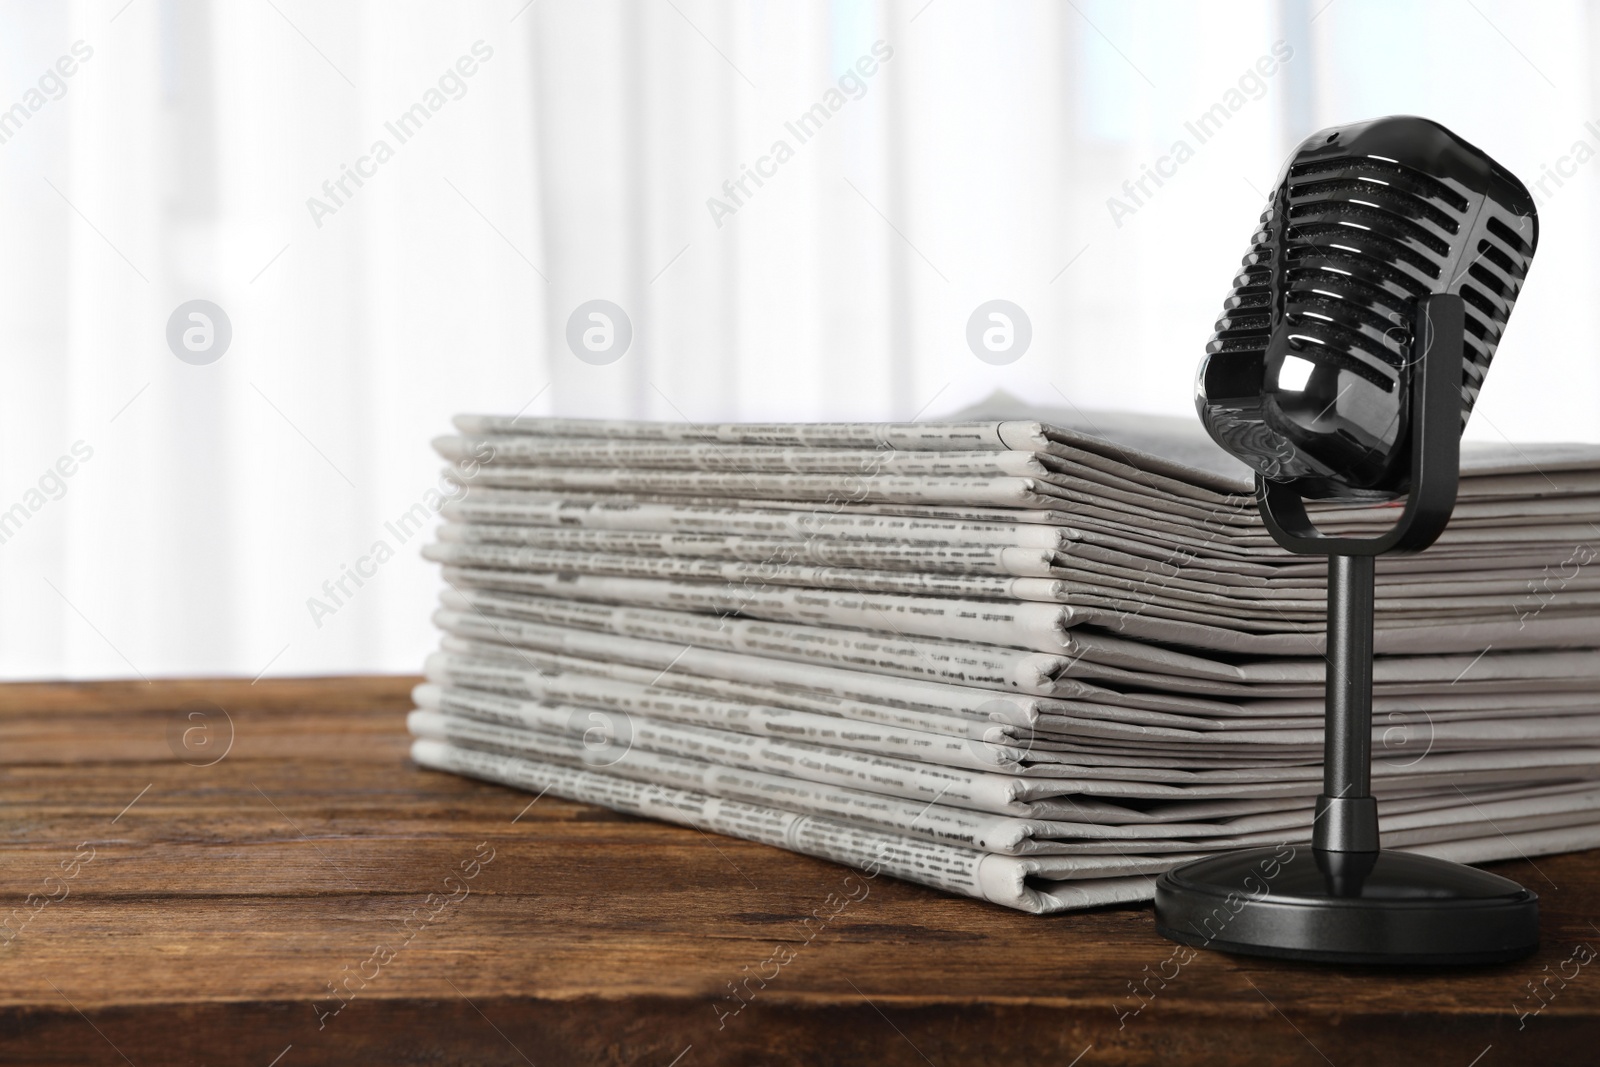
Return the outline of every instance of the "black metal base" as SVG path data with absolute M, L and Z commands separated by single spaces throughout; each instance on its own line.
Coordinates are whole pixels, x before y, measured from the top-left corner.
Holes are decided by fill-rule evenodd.
M 1514 882 L 1487 872 L 1426 856 L 1390 851 L 1357 853 L 1320 851 L 1301 844 L 1228 853 L 1193 861 L 1164 874 L 1157 883 L 1155 903 L 1158 932 L 1173 941 L 1225 952 L 1332 963 L 1440 965 L 1502 962 L 1526 957 L 1538 947 L 1538 896 Z

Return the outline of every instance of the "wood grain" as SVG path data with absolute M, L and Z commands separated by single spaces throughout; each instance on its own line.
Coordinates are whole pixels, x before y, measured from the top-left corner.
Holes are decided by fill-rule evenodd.
M 1542 893 L 1544 948 L 1517 965 L 1448 971 L 1317 968 L 1200 954 L 1165 982 L 1149 975 L 1174 974 L 1173 946 L 1155 935 L 1148 907 L 1122 907 L 1040 919 L 878 877 L 864 899 L 844 905 L 847 869 L 766 847 L 647 821 L 422 770 L 409 763 L 403 725 L 412 678 L 308 679 L 0 686 L 0 914 L 17 933 L 0 948 L 0 1062 L 68 1064 L 240 1063 L 292 1067 L 311 1063 L 652 1064 L 954 1064 L 1015 1062 L 1114 1064 L 1592 1063 L 1600 1026 L 1600 965 L 1567 963 L 1600 945 L 1600 853 L 1547 857 L 1497 868 Z M 339 981 L 355 992 L 342 1003 L 328 992 Z

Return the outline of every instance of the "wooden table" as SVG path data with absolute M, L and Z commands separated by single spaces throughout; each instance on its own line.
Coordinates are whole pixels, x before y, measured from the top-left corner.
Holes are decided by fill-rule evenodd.
M 1043 919 L 878 877 L 852 893 L 845 868 L 765 847 L 421 770 L 408 762 L 403 720 L 411 678 L 0 686 L 0 751 L 4 812 L 0 902 L 12 912 L 0 946 L 0 1062 L 83 1064 L 619 1064 L 1052 1064 L 1450 1064 L 1465 1067 L 1596 1062 L 1600 1041 L 1600 965 L 1582 965 L 1600 945 L 1600 852 L 1502 865 L 1501 870 L 1542 892 L 1545 946 L 1535 958 L 1513 965 L 1442 972 L 1317 968 L 1201 953 L 1186 963 L 1154 931 L 1148 906 Z

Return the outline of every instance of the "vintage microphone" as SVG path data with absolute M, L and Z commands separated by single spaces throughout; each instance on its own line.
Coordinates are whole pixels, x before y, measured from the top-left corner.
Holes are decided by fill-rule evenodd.
M 1377 804 L 1370 791 L 1374 559 L 1383 552 L 1419 552 L 1433 543 L 1450 519 L 1459 476 L 1459 440 L 1538 243 L 1536 211 L 1525 186 L 1486 155 L 1433 121 L 1403 115 L 1324 130 L 1301 143 L 1280 174 L 1199 370 L 1196 404 L 1213 439 L 1255 470 L 1259 509 L 1272 536 L 1288 551 L 1329 556 L 1324 791 L 1317 801 L 1312 845 L 1254 849 L 1195 860 L 1162 875 L 1156 890 L 1157 929 L 1171 940 L 1239 953 L 1351 963 L 1475 963 L 1518 959 L 1538 947 L 1538 896 L 1508 879 L 1451 862 L 1379 848 Z M 1384 501 L 1405 498 L 1394 526 L 1377 537 L 1330 536 L 1315 527 L 1304 500 Z

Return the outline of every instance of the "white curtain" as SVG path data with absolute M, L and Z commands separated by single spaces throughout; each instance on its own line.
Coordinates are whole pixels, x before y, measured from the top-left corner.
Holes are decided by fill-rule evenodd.
M 597 0 L 473 3 L 112 0 L 71 5 L 0 4 L 0 287 L 0 673 L 14 678 L 414 670 L 427 650 L 437 578 L 417 555 L 439 465 L 427 444 L 461 410 L 688 419 L 934 419 L 1001 389 L 1034 403 L 1188 414 L 1195 365 L 1266 189 L 1289 148 L 1317 127 L 1400 111 L 1434 116 L 1542 188 L 1540 255 L 1468 434 L 1600 440 L 1593 220 L 1600 134 L 1595 15 L 1582 3 L 1287 1 L 1281 3 Z M 1019 305 L 1032 325 L 1028 351 L 1002 366 L 978 358 L 967 344 L 968 318 L 990 299 Z M 623 308 L 633 340 L 613 362 L 581 360 L 567 344 L 568 317 L 592 299 Z M 168 343 L 168 319 L 193 299 L 221 307 L 233 337 L 213 363 L 184 362 Z

